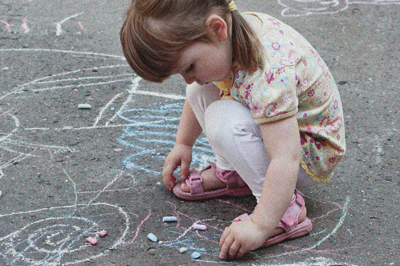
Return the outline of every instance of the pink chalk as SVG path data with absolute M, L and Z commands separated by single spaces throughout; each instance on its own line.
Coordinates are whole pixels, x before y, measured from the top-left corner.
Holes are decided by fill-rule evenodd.
M 198 224 L 194 224 L 194 229 L 196 230 L 200 230 L 204 231 L 207 230 L 207 226 L 205 225 Z
M 103 230 L 99 232 L 99 236 L 104 237 L 106 234 L 107 236 L 107 231 L 105 230 Z
M 92 237 L 89 237 L 85 240 L 88 242 L 93 245 L 96 245 L 97 244 L 97 240 L 96 239 Z

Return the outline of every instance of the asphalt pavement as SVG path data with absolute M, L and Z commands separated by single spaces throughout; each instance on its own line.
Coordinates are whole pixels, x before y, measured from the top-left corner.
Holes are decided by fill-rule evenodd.
M 400 154 L 399 88 L 400 80 L 400 4 L 399 0 L 330 1 L 302 1 L 286 0 L 264 1 L 236 1 L 240 11 L 265 12 L 294 27 L 311 42 L 329 67 L 339 87 L 344 107 L 347 138 L 347 153 L 331 182 L 302 190 L 314 227 L 310 235 L 268 248 L 251 252 L 239 261 L 223 261 L 218 258 L 220 235 L 236 216 L 253 210 L 256 200 L 252 197 L 189 202 L 177 199 L 162 183 L 161 172 L 165 157 L 172 148 L 184 99 L 185 84 L 182 78 L 173 77 L 162 84 L 151 84 L 140 79 L 131 71 L 122 55 L 118 34 L 124 13 L 129 1 L 83 0 L 47 1 L 43 0 L 0 0 L 0 265 L 253 265 L 400 265 L 400 168 L 398 161 Z M 193 164 L 197 168 L 214 161 L 213 153 L 205 137 L 201 136 L 194 149 Z M 207 231 L 197 231 L 192 227 L 196 223 L 207 224 Z M 177 222 L 166 223 L 162 221 L 165 216 L 177 216 Z M 154 243 L 146 237 L 150 232 L 158 238 Z M 90 236 L 98 243 L 94 246 L 85 240 Z M 200 253 L 200 259 L 191 259 L 192 252 Z M 105 237 L 97 235 L 102 229 L 108 231 Z M 189 251 L 180 254 L 180 247 L 184 247 Z

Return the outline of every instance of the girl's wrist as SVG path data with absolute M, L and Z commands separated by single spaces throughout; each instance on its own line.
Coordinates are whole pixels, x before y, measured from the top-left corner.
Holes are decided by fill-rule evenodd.
M 253 222 L 257 227 L 261 231 L 270 233 L 271 232 L 275 229 L 275 226 L 271 226 L 269 222 L 272 221 L 259 209 L 261 208 L 256 208 L 251 216 L 251 218 Z
M 182 142 L 177 140 L 175 144 L 175 146 L 185 146 L 191 148 L 192 148 L 194 144 L 193 145 L 189 143 L 187 143 L 183 141 Z

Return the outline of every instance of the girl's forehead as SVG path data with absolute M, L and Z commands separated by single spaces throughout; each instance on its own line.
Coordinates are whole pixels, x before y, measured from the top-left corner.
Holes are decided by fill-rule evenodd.
M 185 66 L 194 56 L 196 50 L 193 44 L 190 45 L 182 50 L 179 54 L 178 56 L 178 60 L 176 66 L 176 67 L 180 69 L 185 67 Z

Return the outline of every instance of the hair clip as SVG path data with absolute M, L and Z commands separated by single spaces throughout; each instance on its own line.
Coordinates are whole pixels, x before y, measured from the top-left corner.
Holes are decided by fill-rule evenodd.
M 237 8 L 237 7 L 234 1 L 231 1 L 229 4 L 229 10 L 232 12 L 238 9 Z

